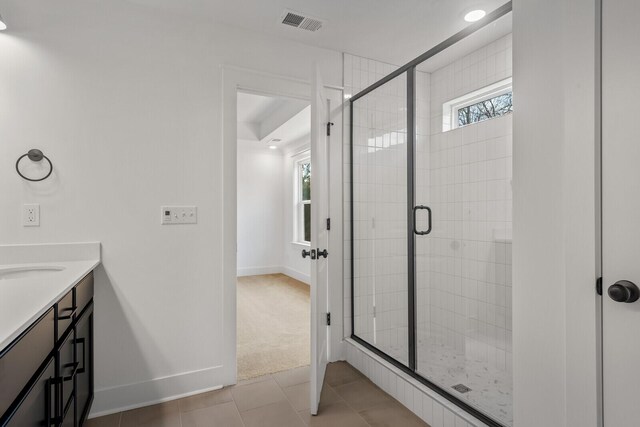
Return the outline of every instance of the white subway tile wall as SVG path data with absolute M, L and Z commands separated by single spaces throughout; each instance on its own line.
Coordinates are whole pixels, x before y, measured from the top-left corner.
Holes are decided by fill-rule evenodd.
M 416 237 L 417 333 L 417 369 L 420 374 L 453 393 L 452 385 L 463 384 L 472 390 L 458 396 L 506 425 L 512 424 L 511 371 L 511 190 L 512 116 L 508 115 L 444 132 L 442 128 L 442 107 L 443 103 L 511 76 L 511 34 L 431 73 L 416 73 L 416 114 L 415 189 L 416 203 L 430 206 L 433 213 L 433 229 L 430 235 Z M 398 78 L 356 102 L 353 158 L 355 261 L 355 334 L 402 362 L 407 362 L 407 268 L 406 143 L 406 78 Z M 393 71 L 395 66 L 345 54 L 344 85 L 347 96 L 356 93 Z M 345 140 L 345 337 L 351 334 L 350 148 L 348 136 Z M 401 402 L 423 417 L 429 416 L 433 426 L 456 425 L 446 411 L 419 404 L 404 395 L 405 381 L 385 379 L 385 372 L 377 376 L 383 385 L 402 397 Z M 426 214 L 419 213 L 419 229 L 426 228 Z M 349 135 L 348 102 L 345 111 L 345 135 Z
M 461 383 L 472 390 L 459 396 L 508 426 L 512 424 L 511 246 L 512 214 L 512 114 L 442 132 L 442 105 L 448 101 L 511 76 L 511 35 L 508 35 L 432 73 L 430 89 L 418 84 L 417 93 L 426 92 L 430 94 L 430 137 L 422 142 L 419 138 L 417 150 L 426 145 L 425 154 L 419 152 L 416 159 L 418 172 L 427 170 L 427 177 L 417 175 L 417 182 L 429 188 L 416 193 L 416 203 L 429 205 L 433 213 L 433 230 L 427 238 L 416 238 L 417 332 L 417 372 L 446 389 Z

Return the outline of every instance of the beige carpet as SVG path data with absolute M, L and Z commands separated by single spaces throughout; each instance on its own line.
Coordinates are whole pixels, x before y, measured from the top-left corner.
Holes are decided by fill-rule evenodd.
M 310 364 L 310 301 L 309 286 L 283 274 L 255 276 L 239 277 L 237 281 L 237 347 L 238 379 L 242 380 Z

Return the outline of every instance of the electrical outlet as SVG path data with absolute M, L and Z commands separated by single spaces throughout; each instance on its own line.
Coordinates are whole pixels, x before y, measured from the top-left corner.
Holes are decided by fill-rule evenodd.
M 23 207 L 23 213 L 22 218 L 23 222 L 23 226 L 27 227 L 32 226 L 40 226 L 40 204 L 24 204 Z
M 193 224 L 197 223 L 197 206 L 161 206 L 161 225 L 178 224 Z

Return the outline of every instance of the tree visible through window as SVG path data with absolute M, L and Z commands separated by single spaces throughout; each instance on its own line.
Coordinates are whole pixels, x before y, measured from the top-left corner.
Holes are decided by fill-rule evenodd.
M 303 241 L 310 242 L 311 234 L 311 166 L 310 162 L 299 163 L 299 168 L 300 202 L 302 210 L 302 214 L 300 219 L 302 223 L 302 233 Z
M 513 111 L 512 92 L 510 92 L 500 95 L 457 109 L 458 127 L 459 127 L 496 117 L 498 117 Z

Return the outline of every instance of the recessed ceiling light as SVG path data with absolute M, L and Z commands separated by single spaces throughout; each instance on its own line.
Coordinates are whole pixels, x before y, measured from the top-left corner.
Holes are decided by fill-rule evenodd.
M 464 20 L 468 22 L 475 22 L 485 17 L 486 13 L 484 10 L 474 10 L 469 12 L 464 16 Z
M 0 14 L 0 31 L 5 30 L 7 27 L 3 20 L 2 16 Z
M 273 145 L 269 146 L 269 148 L 273 150 L 277 149 L 277 146 Z

